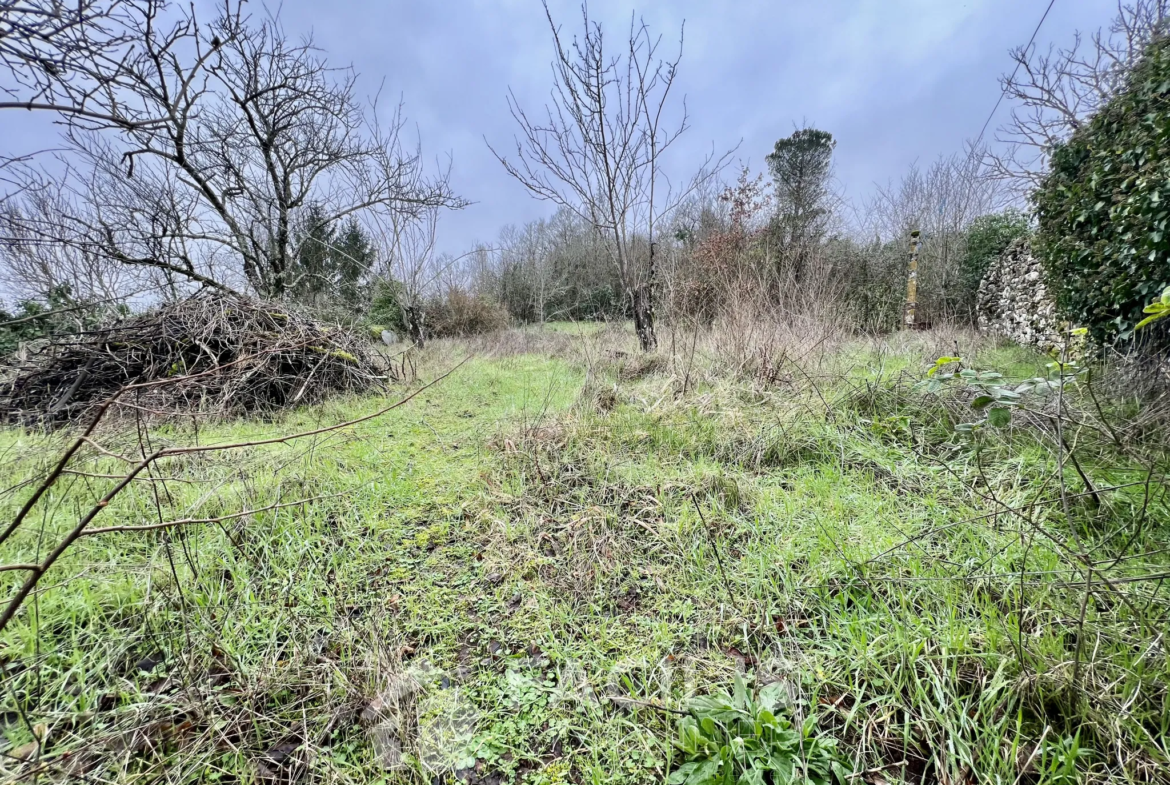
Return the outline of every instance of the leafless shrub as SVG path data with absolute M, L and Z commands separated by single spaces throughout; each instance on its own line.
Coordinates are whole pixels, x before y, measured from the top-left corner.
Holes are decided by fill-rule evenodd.
M 44 298 L 65 286 L 72 297 L 80 301 L 112 301 L 129 299 L 135 293 L 149 292 L 154 293 L 166 288 L 165 282 L 153 280 L 150 271 L 125 267 L 90 249 L 46 241 L 34 227 L 47 226 L 58 221 L 69 209 L 67 197 L 58 189 L 32 188 L 19 200 L 12 200 L 0 206 L 0 280 L 10 294 L 29 299 Z
M 872 253 L 893 252 L 898 257 L 896 287 L 904 299 L 909 236 L 914 229 L 921 232 L 918 293 L 920 313 L 925 323 L 937 322 L 972 311 L 974 303 L 960 300 L 963 296 L 961 263 L 967 250 L 967 231 L 975 218 L 1007 208 L 1009 200 L 1002 183 L 984 175 L 980 150 L 972 150 L 966 153 L 941 157 L 924 170 L 915 163 L 899 181 L 880 188 L 864 210 L 859 234 L 878 239 Z
M 502 330 L 508 326 L 508 314 L 500 305 L 485 298 L 473 294 L 458 286 L 452 286 L 441 295 L 430 299 L 425 307 L 428 318 L 427 330 L 429 335 L 439 338 L 465 337 Z
M 724 311 L 717 318 L 700 345 L 700 351 L 707 356 L 717 370 L 743 377 L 757 377 L 766 381 L 777 374 L 779 364 L 786 358 L 804 358 L 821 354 L 837 346 L 849 336 L 850 331 L 847 325 L 827 314 L 820 308 L 831 309 L 833 300 L 822 299 L 812 308 L 774 308 L 762 303 L 757 311 L 752 304 Z

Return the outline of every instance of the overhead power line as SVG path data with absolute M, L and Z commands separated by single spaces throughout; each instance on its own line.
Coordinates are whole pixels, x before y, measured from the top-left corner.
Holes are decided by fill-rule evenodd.
M 977 149 L 984 136 L 989 125 L 999 108 L 1006 94 L 1006 84 L 1010 84 L 1015 78 L 1022 63 L 1017 61 L 1016 66 L 1000 94 L 998 99 L 986 120 L 972 148 Z M 1025 56 L 1034 43 L 1041 28 L 1055 4 L 1055 0 L 1050 0 L 1045 11 L 1033 32 L 1024 50 Z

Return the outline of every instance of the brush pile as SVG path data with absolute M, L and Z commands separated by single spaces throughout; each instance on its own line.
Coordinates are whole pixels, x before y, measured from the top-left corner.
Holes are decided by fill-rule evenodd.
M 369 390 L 387 379 L 388 370 L 379 366 L 365 339 L 341 328 L 327 327 L 280 304 L 206 292 L 109 326 L 49 340 L 0 380 L 0 421 L 54 427 L 77 421 L 126 386 L 134 386 L 118 397 L 118 409 L 139 412 L 153 418 L 172 418 L 196 413 L 223 416 L 272 411 L 320 401 L 333 394 Z

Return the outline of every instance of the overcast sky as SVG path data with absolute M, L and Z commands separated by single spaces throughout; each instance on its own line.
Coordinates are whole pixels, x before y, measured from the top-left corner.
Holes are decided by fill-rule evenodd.
M 961 150 L 965 139 L 974 139 L 1000 93 L 997 78 L 1009 65 L 1007 50 L 1028 40 L 1049 0 L 644 0 L 592 0 L 590 10 L 615 38 L 625 33 L 634 10 L 671 44 L 684 20 L 686 33 L 677 97 L 685 95 L 692 125 L 676 150 L 675 167 L 694 167 L 713 146 L 722 151 L 739 144 L 737 156 L 758 171 L 775 140 L 806 121 L 837 137 L 836 175 L 848 198 L 862 200 L 876 183 L 896 178 L 912 163 Z M 505 223 L 520 223 L 551 212 L 551 206 L 533 199 L 504 173 L 484 142 L 507 148 L 515 131 L 505 100 L 510 87 L 524 106 L 537 110 L 548 99 L 552 45 L 539 0 L 284 0 L 279 15 L 289 35 L 312 34 L 334 64 L 352 63 L 361 76 L 362 92 L 404 99 L 406 113 L 430 160 L 452 158 L 454 188 L 475 204 L 443 219 L 441 249 L 457 253 L 479 240 L 491 242 Z M 1057 0 L 1037 40 L 1042 45 L 1067 43 L 1076 29 L 1087 30 L 1106 25 L 1117 7 L 1113 0 Z M 0 148 L 19 153 L 44 145 L 47 123 L 6 111 L 0 121 Z M 551 0 L 552 11 L 570 33 L 579 28 L 579 2 Z M 1006 103 L 996 120 L 1007 116 Z

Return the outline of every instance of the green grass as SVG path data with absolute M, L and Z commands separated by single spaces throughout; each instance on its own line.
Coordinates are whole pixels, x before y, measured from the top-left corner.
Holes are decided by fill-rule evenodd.
M 607 329 L 616 329 L 626 330 L 631 329 L 632 322 L 613 323 L 598 321 L 550 321 L 542 324 L 528 325 L 522 329 L 529 331 L 544 331 L 577 336 L 588 336 L 595 335 Z
M 72 770 L 107 781 L 272 781 L 410 782 L 462 774 L 472 782 L 661 782 L 679 766 L 675 722 L 691 697 L 729 690 L 738 672 L 753 685 L 780 684 L 784 712 L 839 748 L 845 770 L 896 781 L 1002 782 L 1149 781 L 1167 764 L 1167 661 L 1153 621 L 1166 615 L 1160 584 L 1134 581 L 1083 600 L 1067 551 L 1083 546 L 1098 554 L 1133 536 L 1129 553 L 1151 554 L 1110 567 L 1114 582 L 1166 569 L 1167 500 L 1138 486 L 1108 493 L 1102 510 L 1073 498 L 1068 519 L 1052 500 L 1055 458 L 1042 431 L 1026 425 L 965 440 L 952 430 L 966 403 L 911 389 L 932 358 L 920 347 L 848 344 L 771 385 L 727 375 L 709 362 L 685 394 L 664 361 L 636 373 L 592 350 L 580 360 L 530 354 L 474 360 L 403 408 L 352 429 L 308 441 L 172 461 L 158 468 L 167 483 L 138 482 L 98 517 L 95 526 L 214 516 L 312 497 L 317 500 L 222 524 L 199 524 L 165 533 L 113 533 L 82 539 L 44 580 L 45 586 L 0 639 L 7 670 L 4 717 L 11 752 L 31 741 L 38 722 L 49 730 L 41 761 L 50 777 Z M 230 441 L 271 436 L 369 414 L 385 401 L 357 398 L 292 413 L 274 422 L 155 427 L 152 444 Z M 72 476 L 42 502 L 43 512 L 3 550 L 4 564 L 33 561 L 109 480 Z M 1140 456 L 1166 469 L 1157 439 L 1124 456 L 1085 433 L 1077 448 L 1100 487 L 1131 481 Z M 67 438 L 0 431 L 4 487 L 36 475 Z M 1014 349 L 989 348 L 976 363 L 1026 378 L 1045 360 Z M 133 432 L 103 434 L 110 449 L 132 449 Z M 112 475 L 118 463 L 95 455 L 84 471 Z M 2 498 L 5 521 L 24 497 L 19 490 Z M 1029 505 L 1030 524 L 1001 508 Z M 35 764 L 8 760 L 12 773 L 28 773 Z M 0 572 L 9 593 L 18 577 Z

